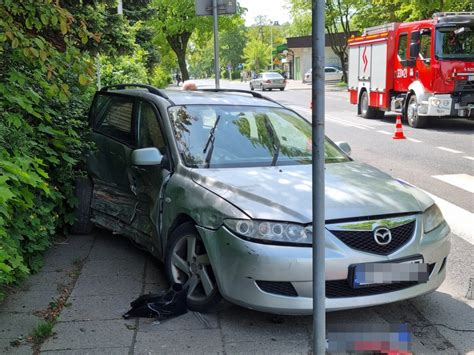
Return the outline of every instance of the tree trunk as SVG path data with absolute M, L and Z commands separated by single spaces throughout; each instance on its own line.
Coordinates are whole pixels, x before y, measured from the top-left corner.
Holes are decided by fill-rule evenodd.
M 186 60 L 186 54 L 187 46 L 191 33 L 187 32 L 182 33 L 166 37 L 169 44 L 172 49 L 175 53 L 177 57 L 178 63 L 180 69 L 182 80 L 185 81 L 189 79 L 189 74 L 187 69 Z

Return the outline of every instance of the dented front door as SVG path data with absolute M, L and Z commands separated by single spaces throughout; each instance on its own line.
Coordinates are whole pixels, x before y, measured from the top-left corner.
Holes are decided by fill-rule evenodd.
M 91 206 L 95 223 L 117 232 L 123 233 L 123 228 L 132 223 L 135 213 L 137 203 L 135 187 L 131 178 L 130 163 L 131 153 L 136 145 L 136 133 L 134 115 L 135 103 L 133 98 L 123 95 L 108 93 L 98 93 L 95 98 L 91 112 L 91 121 L 93 128 L 93 137 L 96 148 L 88 158 L 88 170 L 94 184 Z

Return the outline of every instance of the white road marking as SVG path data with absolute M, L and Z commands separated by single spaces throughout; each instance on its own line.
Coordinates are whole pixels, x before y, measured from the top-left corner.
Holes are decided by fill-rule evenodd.
M 457 187 L 465 190 L 469 192 L 474 193 L 474 177 L 470 175 L 466 174 L 451 174 L 449 175 L 438 175 L 432 176 L 432 177 Z
M 440 146 L 437 147 L 437 148 L 444 151 L 450 152 L 455 154 L 459 154 L 463 152 L 456 150 L 453 149 Z
M 462 157 L 466 159 L 473 160 L 474 162 L 474 157 L 468 156 L 467 156 Z
M 407 138 L 408 140 L 416 143 L 422 143 L 422 141 L 412 138 Z
M 376 131 L 378 132 L 386 135 L 392 135 L 392 133 L 385 131 L 381 130 Z
M 452 232 L 472 245 L 474 245 L 474 214 L 455 205 L 434 195 L 424 191 L 426 193 L 432 198 L 441 210 L 445 219 L 450 227 Z
M 339 122 L 347 124 L 355 127 L 367 129 L 374 129 L 376 128 L 367 125 L 356 123 L 343 119 L 339 117 L 333 116 L 329 114 L 326 114 L 326 117 L 336 122 Z

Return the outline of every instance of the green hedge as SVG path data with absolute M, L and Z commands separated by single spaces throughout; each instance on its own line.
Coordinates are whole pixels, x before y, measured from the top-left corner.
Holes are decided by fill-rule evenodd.
M 76 202 L 73 193 L 73 180 L 81 170 L 82 153 L 87 147 L 86 111 L 93 91 L 88 85 L 94 72 L 88 54 L 79 49 L 79 44 L 85 44 L 91 35 L 84 26 L 71 30 L 75 20 L 70 13 L 55 2 L 46 0 L 20 2 L 11 0 L 0 1 L 0 299 L 5 286 L 15 283 L 40 267 L 42 253 L 51 243 L 56 232 L 73 222 L 72 210 Z

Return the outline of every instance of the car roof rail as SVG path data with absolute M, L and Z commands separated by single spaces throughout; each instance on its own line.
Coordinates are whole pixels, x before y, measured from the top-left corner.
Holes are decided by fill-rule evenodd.
M 123 90 L 127 87 L 131 87 L 142 88 L 146 89 L 151 93 L 159 96 L 165 99 L 170 100 L 170 98 L 161 90 L 157 88 L 150 85 L 140 84 L 117 84 L 115 85 L 111 85 L 103 87 L 99 90 L 102 92 L 106 92 L 111 89 Z
M 204 88 L 202 89 L 198 89 L 199 91 L 212 92 L 227 92 L 232 93 L 232 92 L 248 94 L 254 96 L 252 97 L 263 99 L 274 103 L 278 105 L 283 107 L 283 105 L 276 101 L 268 97 L 256 92 L 247 90 L 237 89 L 227 89 L 207 88 L 209 89 Z

